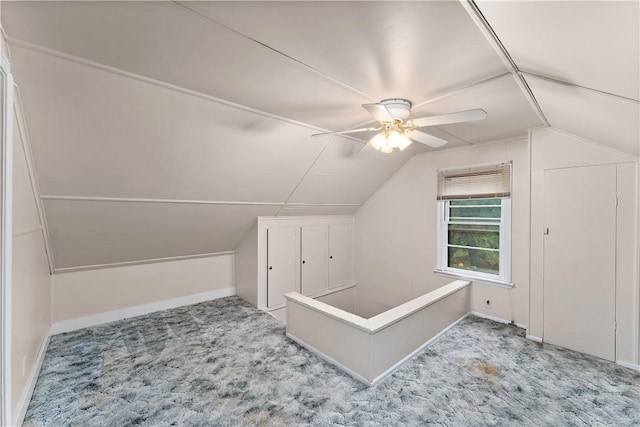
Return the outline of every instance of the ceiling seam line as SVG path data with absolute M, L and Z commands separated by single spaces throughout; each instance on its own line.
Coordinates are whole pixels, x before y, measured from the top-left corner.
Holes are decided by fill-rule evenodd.
M 419 103 L 413 104 L 412 108 L 420 107 L 440 100 L 448 97 L 456 95 L 463 92 L 467 90 L 501 78 L 513 74 L 507 70 L 506 72 L 478 81 L 446 93 L 442 95 L 435 97 Z
M 252 113 L 302 127 L 323 132 L 330 130 L 270 113 L 220 98 L 215 96 L 138 74 L 80 57 L 52 49 L 15 38 L 9 37 L 7 40 L 9 46 L 14 45 L 29 50 L 49 56 L 106 72 L 126 78 L 198 98 L 232 108 Z
M 519 71 L 519 73 L 526 76 L 530 76 L 544 80 L 550 81 L 556 83 L 566 86 L 579 88 L 595 92 L 604 95 L 606 95 L 620 99 L 637 103 L 640 103 L 640 100 L 613 93 L 600 90 L 557 79 L 543 75 L 525 71 Z
M 376 100 L 374 97 L 330 75 L 323 72 L 306 63 L 291 56 L 262 42 L 223 24 L 177 1 L 172 1 L 173 4 L 201 17 L 225 29 L 267 49 L 275 53 L 309 69 L 326 79 L 334 83 L 359 95 L 374 101 Z
M 471 142 L 466 140 L 466 139 L 459 137 L 456 135 L 454 133 L 443 130 L 442 128 L 438 126 L 434 126 L 435 128 L 444 133 L 447 135 L 451 136 L 460 140 L 469 145 L 469 146 L 473 146 L 474 144 Z
M 349 207 L 349 208 L 362 206 L 362 204 L 319 204 L 307 203 L 303 204 L 295 203 L 289 203 L 282 206 L 282 208 L 290 208 L 296 210 L 306 210 L 309 208 L 319 208 L 344 207 L 344 208 Z
M 268 206 L 280 206 L 284 204 L 283 202 L 254 202 L 232 201 L 218 201 L 196 200 L 170 199 L 133 198 L 119 197 L 82 196 L 47 195 L 42 195 L 41 200 L 68 201 L 108 202 L 137 203 L 164 204 L 189 204 L 212 205 Z
M 481 31 L 490 42 L 508 68 L 510 68 L 515 80 L 536 113 L 545 126 L 549 127 L 550 124 L 538 102 L 526 81 L 521 74 L 517 65 L 500 40 L 495 32 L 492 28 L 489 23 L 473 0 L 460 0 L 463 6 L 467 11 L 478 26 Z
M 517 136 L 500 138 L 495 140 L 490 140 L 473 144 L 469 146 L 457 146 L 439 149 L 436 153 L 451 152 L 459 151 L 463 150 L 467 150 L 472 147 L 485 146 L 489 146 L 494 145 L 503 144 L 507 142 L 525 140 L 527 139 L 527 135 L 522 136 Z M 422 152 L 415 155 L 411 158 L 419 158 L 428 156 L 433 154 L 435 151 L 429 151 L 425 152 Z M 549 127 L 541 127 L 541 129 L 553 129 L 555 128 Z
M 325 146 L 314 160 L 295 186 L 285 200 L 285 205 L 280 208 L 276 214 L 277 217 L 286 205 L 289 201 L 289 200 L 302 183 L 306 177 L 310 172 L 314 166 L 319 160 L 320 158 L 328 148 L 331 144 L 335 138 L 335 136 L 331 136 L 329 140 Z
M 356 203 L 314 203 L 310 202 L 300 203 L 276 202 L 259 202 L 237 201 L 223 201 L 201 200 L 169 199 L 136 198 L 116 197 L 82 196 L 46 195 L 42 195 L 39 197 L 43 200 L 76 201 L 113 202 L 133 203 L 180 204 L 222 205 L 259 206 L 290 206 L 294 207 L 298 206 L 302 207 L 309 206 L 359 206 L 362 204 Z

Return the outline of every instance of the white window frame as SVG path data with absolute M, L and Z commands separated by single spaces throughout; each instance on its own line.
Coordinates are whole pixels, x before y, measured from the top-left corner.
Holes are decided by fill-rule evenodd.
M 501 216 L 499 226 L 500 241 L 499 274 L 496 275 L 482 272 L 477 272 L 448 266 L 448 229 L 449 221 L 448 214 L 449 200 L 438 200 L 438 227 L 437 250 L 437 268 L 436 273 L 472 280 L 478 282 L 507 287 L 513 287 L 511 280 L 511 198 L 502 198 L 501 209 Z M 485 222 L 464 222 L 470 225 L 485 225 L 489 223 Z

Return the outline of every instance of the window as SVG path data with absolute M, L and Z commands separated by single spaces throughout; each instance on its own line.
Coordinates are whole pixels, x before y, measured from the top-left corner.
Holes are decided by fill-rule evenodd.
M 505 284 L 510 283 L 510 207 L 511 163 L 505 163 L 497 165 L 481 166 L 461 169 L 438 171 L 439 236 L 438 243 L 438 271 L 459 276 Z

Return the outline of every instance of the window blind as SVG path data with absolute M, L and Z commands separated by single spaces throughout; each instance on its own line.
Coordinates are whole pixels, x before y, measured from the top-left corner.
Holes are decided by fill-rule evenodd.
M 511 162 L 497 164 L 445 170 L 437 170 L 438 187 L 437 200 L 443 200 L 469 199 L 490 198 L 509 198 L 511 190 Z

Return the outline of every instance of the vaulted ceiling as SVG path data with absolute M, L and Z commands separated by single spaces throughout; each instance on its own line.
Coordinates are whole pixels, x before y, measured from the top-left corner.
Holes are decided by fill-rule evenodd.
M 8 35 L 14 77 L 18 85 L 44 205 L 56 269 L 232 251 L 259 215 L 335 214 L 352 213 L 413 155 L 433 149 L 416 143 L 403 152 L 386 155 L 366 148 L 367 134 L 360 139 L 335 136 L 310 138 L 317 130 L 337 130 L 369 123 L 371 116 L 359 105 L 393 97 L 411 99 L 415 117 L 479 108 L 489 112 L 486 121 L 429 128 L 428 132 L 449 141 L 447 148 L 525 136 L 529 129 L 549 125 L 636 156 L 639 149 L 639 2 L 631 2 L 287 2 L 1 2 L 2 25 Z

